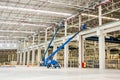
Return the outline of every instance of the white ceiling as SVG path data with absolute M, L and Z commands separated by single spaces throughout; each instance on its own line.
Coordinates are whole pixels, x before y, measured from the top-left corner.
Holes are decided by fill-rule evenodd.
M 0 0 L 0 40 L 20 40 L 39 32 L 42 31 L 44 32 L 46 28 L 54 27 L 56 23 L 58 23 L 64 19 L 65 19 L 77 13 L 82 9 L 87 6 L 87 4 L 91 1 L 98 1 L 96 0 Z
M 84 5 L 81 5 L 81 2 L 80 0 L 72 0 L 74 1 L 68 0 L 0 0 L 0 33 L 0 40 L 7 40 L 13 38 L 18 40 L 23 39 L 23 38 L 31 35 L 40 31 L 45 31 L 45 29 L 49 27 L 53 27 L 54 25 L 55 24 L 68 17 L 72 15 L 77 13 L 78 12 L 78 8 Z M 86 1 L 82 1 L 83 4 Z M 79 2 L 80 4 L 78 4 Z

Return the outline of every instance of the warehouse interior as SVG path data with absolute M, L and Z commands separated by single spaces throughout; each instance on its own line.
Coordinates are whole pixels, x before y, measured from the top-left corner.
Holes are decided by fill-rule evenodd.
M 40 69 L 48 70 L 48 73 L 41 70 L 45 74 L 50 75 L 49 72 L 50 70 L 56 76 L 57 72 L 54 73 L 55 70 L 60 71 L 64 70 L 68 71 L 68 73 L 60 75 L 63 76 L 69 73 L 70 68 L 74 74 L 74 70 L 79 73 L 82 74 L 85 70 L 97 70 L 98 74 L 97 76 L 101 76 L 100 80 L 114 80 L 115 79 L 106 77 L 117 74 L 115 80 L 119 80 L 120 68 L 120 0 L 0 0 L 0 12 L 1 16 L 0 17 L 0 67 L 1 73 L 5 71 L 9 73 L 9 69 L 13 69 L 17 73 L 16 68 L 22 71 L 26 70 L 29 72 L 29 70 L 35 71 L 36 75 L 39 75 L 36 70 L 40 71 Z M 47 69 L 44 61 L 48 59 L 51 60 L 51 59 L 57 61 L 60 67 L 60 69 L 53 68 L 51 64 L 52 69 Z M 78 80 L 82 79 L 83 80 L 87 80 L 89 79 L 79 76 L 78 78 L 74 77 L 74 79 Z M 49 79 L 54 80 L 55 78 L 53 76 L 48 78 L 37 78 L 34 80 L 43 79 Z M 63 46 L 64 43 L 74 35 L 76 36 L 70 41 Z M 16 76 L 15 80 L 24 80 L 20 76 Z M 106 76 L 99 75 L 99 71 L 107 71 L 102 73 Z M 82 27 L 85 23 L 87 29 L 83 30 L 82 31 Z M 13 79 L 9 77 L 14 75 L 9 75 L 8 79 L 6 78 L 2 80 Z M 61 80 L 70 80 L 70 78 L 65 78 Z M 57 50 L 59 51 L 54 54 L 53 52 Z M 98 80 L 97 78 L 93 78 L 93 80 Z M 92 75 L 97 74 L 96 71 Z M 81 72 L 77 70 L 84 70 Z M 25 79 L 31 75 L 30 72 L 29 75 Z M 90 71 L 87 72 L 92 74 Z M 79 33 L 75 35 L 78 31 Z M 60 51 L 58 49 L 61 47 Z M 57 34 L 55 34 L 56 32 L 57 30 Z M 110 70 L 110 74 L 108 74 Z M 5 76 L 7 75 L 5 72 Z M 20 79 L 16 78 L 19 77 Z

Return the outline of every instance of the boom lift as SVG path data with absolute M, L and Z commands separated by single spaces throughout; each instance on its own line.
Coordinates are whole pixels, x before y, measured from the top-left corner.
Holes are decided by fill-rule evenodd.
M 58 68 L 56 67 L 60 68 L 60 67 L 59 63 L 55 60 L 53 60 L 54 55 L 58 53 L 57 52 L 61 50 L 63 47 L 64 49 L 64 46 L 68 44 L 74 37 L 82 31 L 87 28 L 86 24 L 83 24 L 80 30 L 81 31 L 76 32 L 73 36 L 69 38 L 60 46 L 48 56 L 45 60 L 45 66 L 47 66 L 47 68 L 51 67 Z
M 42 63 L 43 61 L 42 66 L 45 66 L 45 56 L 47 53 L 52 43 L 56 36 L 58 31 L 62 28 L 64 28 L 64 21 L 63 21 L 57 26 L 59 26 L 56 30 L 52 38 L 51 37 L 50 43 L 49 43 L 47 48 L 44 52 L 43 56 L 42 57 Z

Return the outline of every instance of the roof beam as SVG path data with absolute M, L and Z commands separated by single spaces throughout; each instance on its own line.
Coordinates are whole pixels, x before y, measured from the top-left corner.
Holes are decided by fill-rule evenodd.
M 72 5 L 72 3 L 70 4 L 66 4 L 62 2 L 63 3 L 59 2 L 55 2 L 47 0 L 48 1 L 40 0 L 40 2 L 43 2 L 51 4 L 59 5 L 70 8 L 78 9 L 83 8 L 87 8 L 84 6 L 80 6 L 76 4 L 77 5 Z
M 115 8 L 110 8 L 113 10 L 110 10 L 107 12 L 102 15 L 104 15 L 109 14 L 113 12 L 118 11 L 120 8 L 118 7 L 120 3 L 120 1 L 116 1 L 118 2 L 112 3 L 112 5 L 106 7 L 101 10 L 108 9 L 111 7 L 113 7 Z M 115 6 L 116 6 L 117 7 L 115 7 Z
M 0 32 L 4 32 L 2 33 L 6 32 L 15 33 L 25 33 L 28 34 L 26 33 L 30 34 L 34 34 L 36 32 L 28 31 L 21 31 L 9 30 L 0 30 Z
M 30 9 L 17 7 L 5 6 L 0 6 L 0 9 L 9 10 L 20 11 L 34 13 L 38 13 L 47 14 L 54 15 L 67 16 L 71 16 L 73 14 L 59 12 L 48 11 L 44 10 L 40 10 Z
M 98 15 L 95 15 L 83 13 L 80 15 L 84 16 L 93 17 L 94 18 L 98 18 Z M 113 20 L 118 21 L 116 20 L 120 20 L 119 18 L 114 18 L 103 16 L 101 17 L 104 19 Z
M 0 36 L 0 38 L 7 38 L 7 39 L 12 38 L 19 39 L 23 39 L 27 37 L 19 36 Z
M 5 16 L 1 16 L 0 19 L 0 20 L 11 21 L 21 22 L 24 21 L 30 22 L 33 21 L 33 23 L 36 23 L 36 22 L 42 24 L 40 23 L 51 24 L 57 24 L 55 21 L 49 20 L 51 18 L 47 19 L 47 21 L 44 19 L 40 19 L 30 18 L 26 17 L 28 18 L 22 18 L 24 20 L 17 20 L 21 18 L 21 17 L 9 17 L 12 19 L 5 20 L 7 19 L 3 17 Z M 37 25 L 38 24 L 36 24 L 36 25 Z
M 47 3 L 55 5 L 57 5 L 68 8 L 77 9 L 77 10 L 81 8 L 87 8 L 87 5 L 86 7 L 78 5 L 77 3 L 81 3 L 81 1 L 79 0 L 78 1 L 74 6 L 72 3 L 67 4 L 62 2 L 58 2 L 47 0 L 39 0 L 40 2 Z M 17 3 L 13 1 L 9 1 L 9 3 L 15 3 L 15 4 Z M 25 4 L 20 2 L 19 4 L 25 5 Z M 7 2 L 4 0 L 2 0 L 2 2 Z
M 30 26 L 43 27 L 48 27 L 50 26 L 36 24 L 24 23 L 20 23 L 8 21 L 0 21 L 0 24 L 4 24 L 13 25 L 17 25 L 26 26 Z
M 103 14 L 104 15 L 106 15 L 116 11 L 120 10 L 120 8 L 116 8 L 118 9 L 114 9 L 110 11 Z

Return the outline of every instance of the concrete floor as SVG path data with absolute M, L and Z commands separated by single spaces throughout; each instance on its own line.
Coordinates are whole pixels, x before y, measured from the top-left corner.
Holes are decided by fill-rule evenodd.
M 0 67 L 0 80 L 120 80 L 120 70 L 112 70 L 106 69 L 108 70 L 101 71 L 98 69 L 75 69 L 71 68 L 63 69 L 48 69 L 41 67 L 20 67 L 16 66 L 18 67 Z

